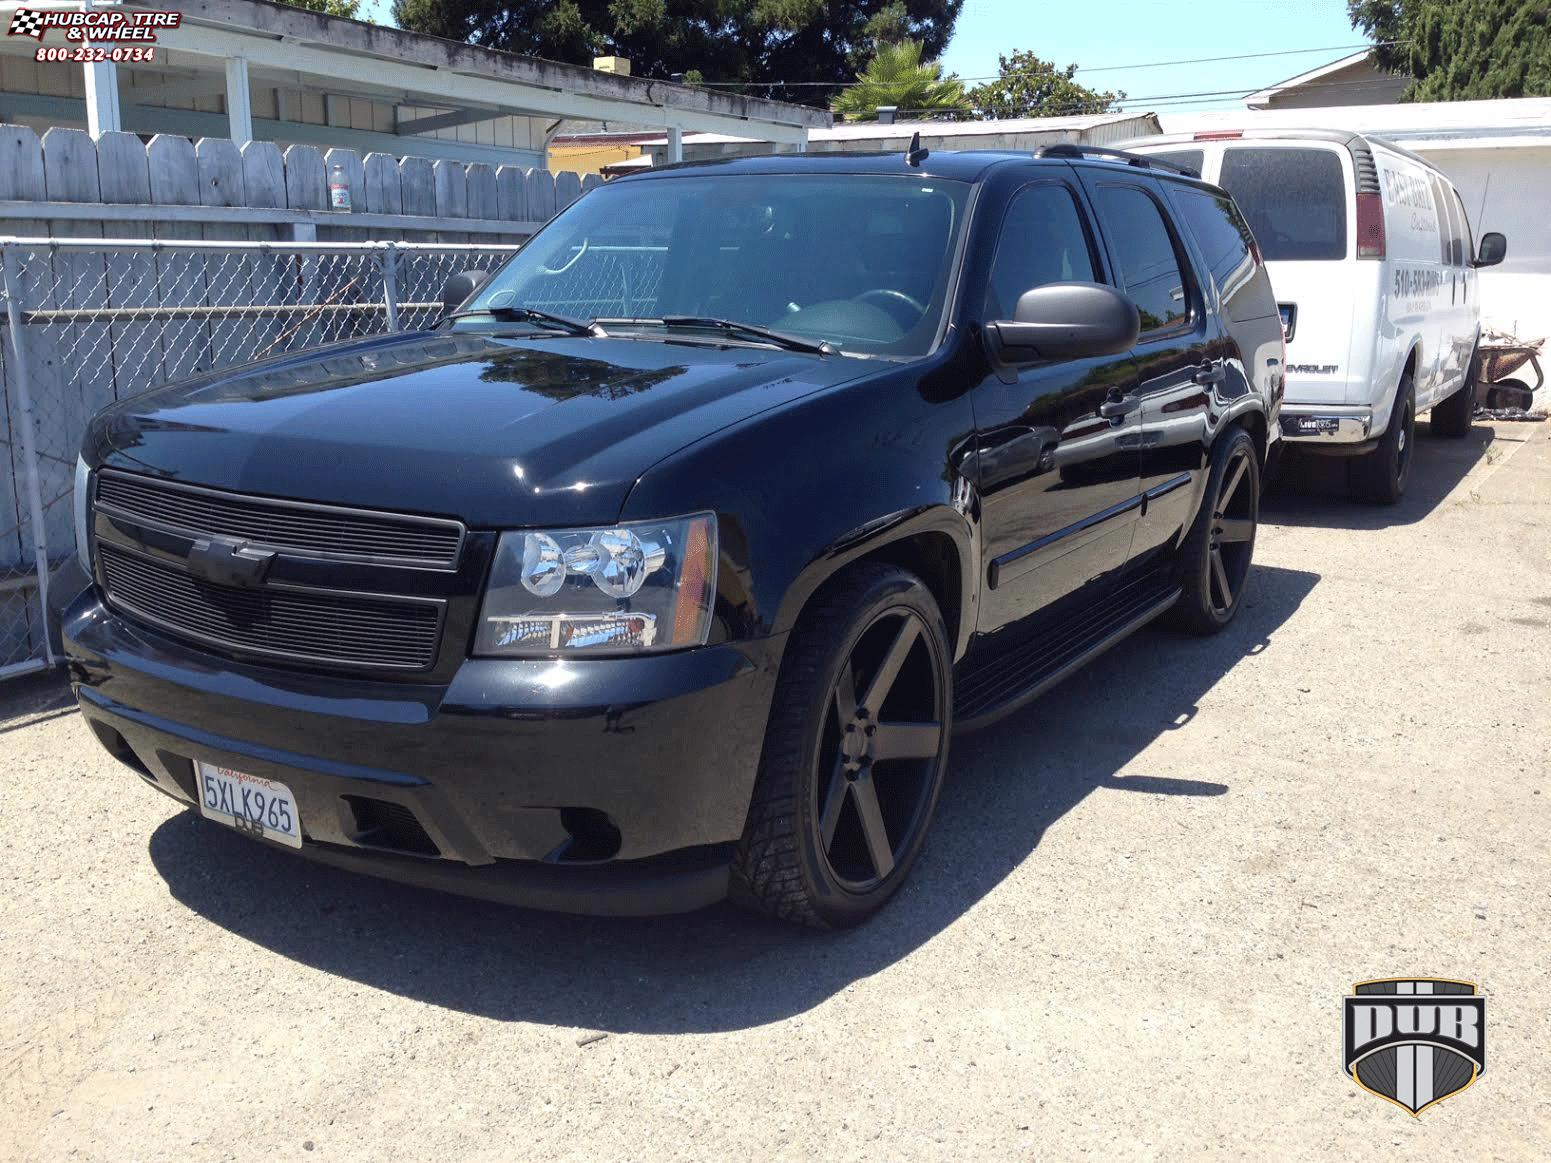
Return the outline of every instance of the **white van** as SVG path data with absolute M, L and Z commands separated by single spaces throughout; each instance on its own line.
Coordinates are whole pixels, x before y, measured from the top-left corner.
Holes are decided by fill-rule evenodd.
M 1248 220 L 1267 265 L 1282 315 L 1287 344 L 1286 391 L 1280 421 L 1288 455 L 1301 452 L 1348 456 L 1352 495 L 1375 503 L 1398 502 L 1409 478 L 1416 415 L 1430 409 L 1432 434 L 1460 438 L 1470 429 L 1474 403 L 1473 358 L 1480 331 L 1476 268 L 1501 262 L 1506 244 L 1501 234 L 1486 235 L 1477 254 L 1463 203 L 1450 181 L 1428 161 L 1380 138 L 1338 131 L 1245 129 L 1145 138 L 1123 145 L 1197 173 L 1230 193 Z

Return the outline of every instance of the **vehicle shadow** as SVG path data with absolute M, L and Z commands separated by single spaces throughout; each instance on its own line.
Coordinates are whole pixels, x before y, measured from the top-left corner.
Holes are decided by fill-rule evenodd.
M 804 1012 L 916 950 L 960 917 L 1036 851 L 1047 828 L 1098 788 L 1158 795 L 1222 796 L 1233 793 L 1225 784 L 1121 772 L 1159 734 L 1188 724 L 1200 699 L 1241 659 L 1275 647 L 1275 635 L 1319 580 L 1313 573 L 1259 566 L 1239 617 L 1223 635 L 1203 640 L 1153 630 L 1115 648 L 1073 679 L 1001 724 L 955 741 L 952 768 L 924 855 L 897 899 L 870 923 L 847 933 L 817 935 L 769 922 L 727 904 L 685 916 L 650 919 L 602 919 L 535 913 L 402 887 L 295 859 L 186 812 L 166 821 L 149 839 L 150 856 L 176 900 L 233 933 L 307 966 L 442 1007 L 492 1018 L 619 1032 L 670 1033 L 748 1028 Z M 1115 691 L 1124 690 L 1125 721 L 1114 718 Z M 1059 723 L 1063 745 L 1051 746 L 1048 723 Z
M 1404 498 L 1395 506 L 1372 505 L 1352 499 L 1347 484 L 1348 460 L 1344 458 L 1307 456 L 1283 461 L 1277 482 L 1263 502 L 1262 520 L 1283 525 L 1353 530 L 1376 529 L 1413 524 L 1426 518 L 1476 465 L 1489 457 L 1495 434 L 1491 428 L 1476 424 L 1462 440 L 1433 438 L 1428 419 L 1417 422 L 1411 476 Z

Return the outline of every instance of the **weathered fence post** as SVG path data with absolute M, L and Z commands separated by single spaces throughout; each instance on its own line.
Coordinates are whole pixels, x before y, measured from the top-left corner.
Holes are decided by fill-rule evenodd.
M 20 442 L 23 465 L 23 480 L 32 528 L 32 544 L 37 581 L 37 605 L 45 666 L 53 666 L 54 658 L 48 632 L 48 550 L 36 444 L 36 419 L 30 384 L 26 342 L 23 334 L 24 314 L 19 298 L 21 289 L 15 248 L 6 244 L 0 254 L 0 272 L 3 276 L 7 320 L 20 420 Z
M 386 330 L 391 333 L 400 331 L 398 308 L 397 275 L 397 264 L 398 256 L 395 244 L 390 239 L 381 255 L 382 284 L 386 313 Z

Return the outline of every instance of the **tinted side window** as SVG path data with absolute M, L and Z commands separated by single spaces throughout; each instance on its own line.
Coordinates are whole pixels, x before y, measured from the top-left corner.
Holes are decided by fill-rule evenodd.
M 1445 266 L 1454 262 L 1453 252 L 1454 248 L 1453 236 L 1455 232 L 1451 218 L 1451 213 L 1445 190 L 1437 179 L 1433 178 L 1429 184 L 1438 221 L 1440 244 L 1440 260 Z
M 1257 266 L 1252 250 L 1254 243 L 1248 227 L 1229 199 L 1206 191 L 1170 183 L 1168 187 L 1171 198 L 1183 221 L 1199 247 L 1222 301 L 1224 313 L 1232 320 L 1247 320 L 1275 313 L 1275 304 L 1262 268 Z
M 1117 265 L 1122 287 L 1140 309 L 1143 332 L 1163 329 L 1183 321 L 1188 314 L 1189 302 L 1184 278 L 1174 244 L 1159 207 L 1149 195 L 1136 187 L 1100 186 L 1096 197 L 1111 251 Z
M 1343 260 L 1347 252 L 1347 194 L 1339 155 L 1328 149 L 1234 147 L 1225 150 L 1219 184 L 1228 191 L 1243 212 L 1267 261 Z
M 1460 228 L 1459 232 L 1462 250 L 1460 257 L 1460 265 L 1469 265 L 1476 255 L 1476 247 L 1468 216 L 1466 212 L 1458 191 L 1451 189 L 1450 193 L 1458 213 Z
M 1088 235 L 1072 192 L 1062 184 L 1047 184 L 1027 187 L 1015 194 L 1006 212 L 991 273 L 984 311 L 986 320 L 1010 319 L 1020 296 L 1034 287 L 1061 281 L 1096 281 Z

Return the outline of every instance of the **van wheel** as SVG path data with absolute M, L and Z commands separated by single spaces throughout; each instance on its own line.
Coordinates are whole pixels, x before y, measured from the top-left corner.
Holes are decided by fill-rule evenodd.
M 942 615 L 930 590 L 913 574 L 894 566 L 865 562 L 846 571 L 815 597 L 793 633 L 783 661 L 747 822 L 733 863 L 734 899 L 770 915 L 820 929 L 844 928 L 860 923 L 879 909 L 901 885 L 922 846 L 946 769 L 951 723 L 951 654 Z
M 1453 439 L 1464 438 L 1470 432 L 1473 423 L 1476 389 L 1474 379 L 1467 374 L 1467 380 L 1460 389 L 1433 407 L 1430 414 L 1430 432 L 1435 436 Z
M 1415 397 L 1412 377 L 1408 374 L 1402 379 L 1389 424 L 1377 447 L 1367 454 L 1352 459 L 1349 463 L 1349 488 L 1354 498 L 1374 504 L 1393 505 L 1402 498 L 1409 479 L 1415 432 Z
M 1260 492 L 1260 471 L 1254 441 L 1246 430 L 1235 427 L 1224 434 L 1214 447 L 1207 485 L 1201 505 L 1180 552 L 1181 597 L 1168 613 L 1168 622 L 1177 628 L 1202 636 L 1213 634 L 1227 626 L 1239 608 L 1252 559 L 1258 520 Z

